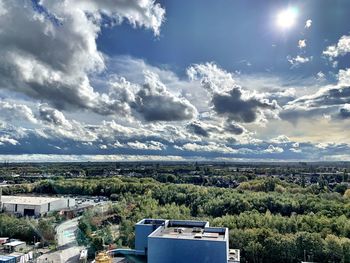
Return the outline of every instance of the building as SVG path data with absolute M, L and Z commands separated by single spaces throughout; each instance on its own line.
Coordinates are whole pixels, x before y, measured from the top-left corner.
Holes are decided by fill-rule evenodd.
M 24 216 L 40 216 L 52 211 L 58 211 L 62 209 L 70 207 L 75 206 L 75 199 L 61 198 L 38 197 L 30 196 L 0 196 L 0 211 L 4 211 L 4 212 L 16 214 Z
M 10 256 L 0 255 L 0 263 L 16 263 L 17 261 L 16 262 L 16 257 Z
M 1 245 L 8 242 L 9 238 L 7 237 L 0 237 L 0 245 Z
M 135 250 L 118 249 L 110 251 L 113 255 L 123 254 L 126 256 L 134 255 L 146 258 L 148 263 L 213 263 L 228 263 L 239 262 L 239 250 L 229 250 L 229 236 L 227 228 L 219 227 L 210 227 L 209 222 L 205 221 L 171 220 L 153 219 L 143 219 L 135 225 Z
M 16 240 L 12 241 L 8 243 L 6 243 L 2 246 L 4 246 L 4 250 L 10 253 L 12 252 L 16 252 L 23 251 L 26 247 L 26 243 L 22 241 Z

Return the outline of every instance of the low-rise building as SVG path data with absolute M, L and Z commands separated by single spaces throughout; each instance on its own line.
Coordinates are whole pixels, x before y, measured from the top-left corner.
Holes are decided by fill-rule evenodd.
M 16 263 L 17 261 L 16 262 L 16 257 L 10 256 L 0 255 L 0 263 Z
M 71 207 L 75 205 L 75 200 L 68 198 L 56 198 L 46 197 L 24 196 L 2 196 L 0 199 L 0 210 L 9 213 L 18 214 L 24 216 L 40 216 L 52 211 L 58 211 L 62 209 Z
M 0 237 L 0 245 L 1 245 L 8 242 L 9 238 L 7 237 Z
M 16 240 L 9 242 L 4 244 L 4 250 L 10 253 L 12 252 L 16 252 L 23 251 L 26 247 L 26 243 L 22 241 Z

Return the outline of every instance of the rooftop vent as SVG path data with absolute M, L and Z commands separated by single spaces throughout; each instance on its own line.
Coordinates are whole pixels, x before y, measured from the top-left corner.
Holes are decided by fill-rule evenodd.
M 184 232 L 185 229 L 180 227 L 181 228 L 176 228 L 175 227 L 174 232 L 179 233 L 180 233 L 180 234 Z
M 196 227 L 194 227 L 192 232 L 197 233 L 201 233 L 202 232 L 202 228 Z
M 203 238 L 202 237 L 202 234 L 200 233 L 198 233 L 194 235 L 194 238 L 199 239 Z

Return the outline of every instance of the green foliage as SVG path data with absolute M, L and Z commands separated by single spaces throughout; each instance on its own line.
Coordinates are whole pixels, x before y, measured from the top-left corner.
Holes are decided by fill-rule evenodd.
M 55 230 L 53 226 L 53 222 L 47 219 L 39 219 L 37 228 L 37 232 L 41 238 L 42 243 L 46 244 L 51 244 L 55 243 Z
M 15 238 L 29 242 L 32 242 L 35 237 L 38 241 L 40 236 L 38 232 L 37 233 L 38 226 L 37 222 L 34 220 L 22 218 L 17 218 L 13 216 L 5 214 L 0 214 L 0 236 L 3 237 Z
M 243 262 L 299 262 L 305 260 L 320 262 L 349 262 L 350 254 L 350 209 L 349 190 L 345 191 L 344 196 L 326 191 L 325 181 L 321 192 L 319 186 L 305 187 L 305 188 L 276 179 L 270 178 L 250 181 L 242 183 L 239 189 L 233 189 L 169 183 L 169 179 L 166 175 L 163 184 L 151 178 L 132 178 L 74 179 L 43 181 L 36 186 L 35 191 L 44 193 L 65 194 L 77 193 L 82 194 L 113 196 L 118 201 L 104 208 L 102 212 L 92 210 L 85 212 L 79 223 L 81 231 L 80 239 L 94 249 L 98 249 L 102 243 L 95 236 L 101 236 L 104 244 L 116 243 L 120 246 L 134 247 L 134 224 L 142 218 L 206 219 L 210 221 L 212 226 L 227 226 L 230 230 L 230 247 L 242 249 Z M 108 223 L 111 218 L 118 221 L 119 225 L 117 236 L 111 233 Z

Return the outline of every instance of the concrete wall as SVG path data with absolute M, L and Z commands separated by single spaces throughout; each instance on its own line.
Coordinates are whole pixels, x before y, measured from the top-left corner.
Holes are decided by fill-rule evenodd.
M 212 263 L 227 263 L 228 259 L 227 251 L 228 241 L 216 241 L 206 240 L 198 239 L 200 240 L 188 239 L 189 240 L 183 239 L 167 238 L 157 237 L 148 237 L 148 262 L 151 263 Z
M 16 206 L 15 204 L 11 204 L 5 203 L 3 204 L 3 208 L 6 212 L 13 213 L 17 213 L 23 215 L 24 213 L 24 209 L 33 209 L 35 214 L 36 215 L 40 215 L 41 211 L 41 206 L 39 205 L 27 205 L 17 204 L 17 212 L 16 210 Z
M 146 252 L 148 245 L 148 236 L 154 231 L 153 226 L 154 225 L 135 225 L 135 249 L 137 250 L 141 250 L 145 252 Z
M 163 220 L 145 219 L 138 222 L 135 226 L 135 249 L 137 250 L 144 251 L 146 255 L 147 254 L 148 240 L 148 236 L 153 232 L 159 227 L 165 223 L 167 221 Z

